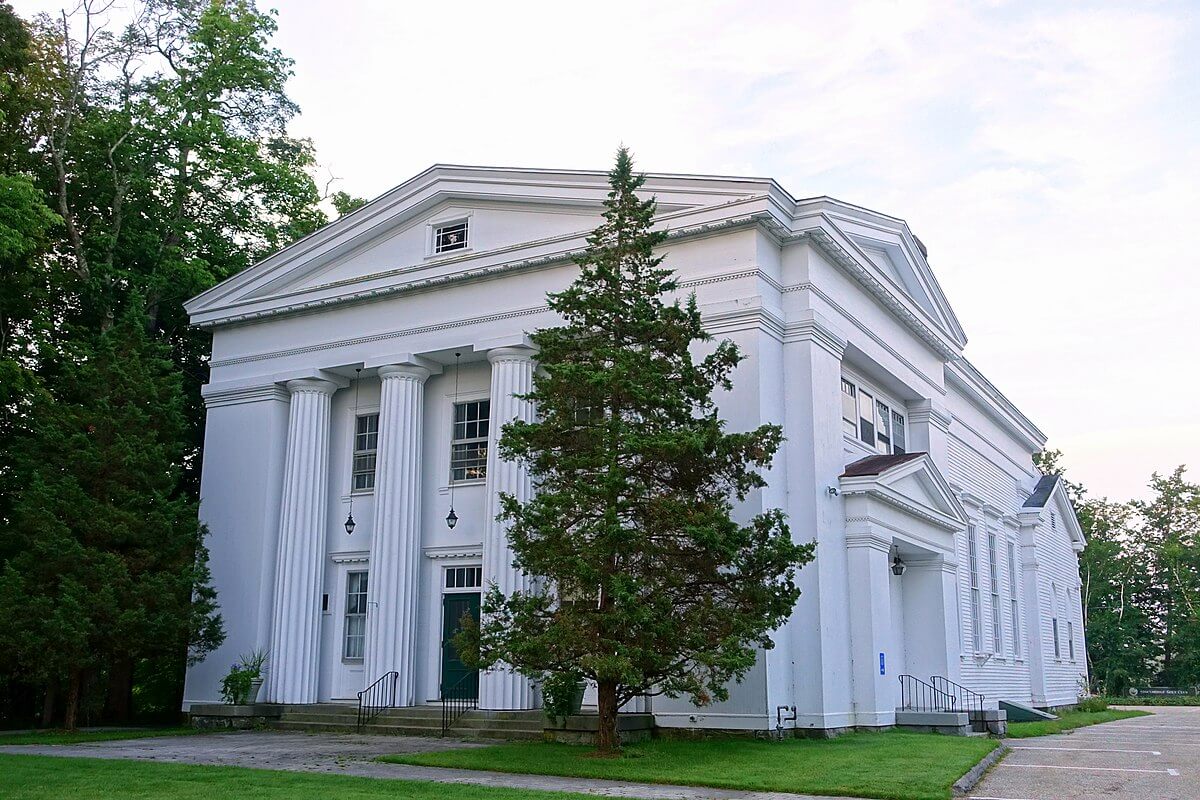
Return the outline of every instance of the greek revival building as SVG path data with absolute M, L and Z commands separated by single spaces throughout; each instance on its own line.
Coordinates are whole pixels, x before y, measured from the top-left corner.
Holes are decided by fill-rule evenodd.
M 504 529 L 495 521 L 501 491 L 526 497 L 533 487 L 523 467 L 497 458 L 495 441 L 504 423 L 536 413 L 519 395 L 529 390 L 538 363 L 528 333 L 556 323 L 545 294 L 566 287 L 577 271 L 571 260 L 597 223 L 608 187 L 605 173 L 436 166 L 187 303 L 192 322 L 213 334 L 201 498 L 213 573 L 228 633 L 224 646 L 188 672 L 184 707 L 219 700 L 219 681 L 240 653 L 269 649 L 269 673 L 260 699 L 289 704 L 349 702 L 379 677 L 395 670 L 398 706 L 436 703 L 448 686 L 477 693 L 480 709 L 536 709 L 538 688 L 506 670 L 477 675 L 462 664 L 449 640 L 464 611 L 477 611 L 484 586 L 517 589 L 528 579 L 513 569 Z M 778 422 L 787 436 L 762 489 L 738 510 L 747 517 L 769 507 L 785 509 L 796 540 L 817 542 L 817 557 L 798 576 L 803 593 L 790 618 L 726 702 L 698 709 L 683 699 L 655 698 L 648 704 L 660 726 L 740 729 L 881 727 L 895 724 L 902 675 L 958 682 L 988 697 L 1046 707 L 1073 703 L 1086 670 L 1077 560 L 1084 538 L 1061 483 L 1038 475 L 1031 460 L 1046 436 L 963 357 L 966 336 L 930 269 L 925 248 L 902 220 L 825 197 L 796 199 L 773 180 L 650 174 L 644 190 L 658 198 L 666 261 L 697 299 L 710 333 L 736 342 L 746 356 L 718 404 L 732 431 Z

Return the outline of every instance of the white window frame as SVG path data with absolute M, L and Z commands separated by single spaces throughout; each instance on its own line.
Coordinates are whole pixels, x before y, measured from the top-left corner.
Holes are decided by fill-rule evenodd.
M 481 592 L 483 587 L 482 564 L 464 564 L 444 567 L 442 571 L 442 593 L 462 593 Z
M 1018 596 L 1018 580 L 1016 550 L 1016 543 L 1010 539 L 1006 542 L 1009 577 L 1008 583 L 1009 587 L 1010 620 L 1012 635 L 1012 646 L 1014 658 L 1018 659 L 1022 658 Z
M 491 445 L 492 422 L 489 396 L 475 398 L 462 398 L 450 404 L 450 436 L 448 477 L 450 483 L 456 485 L 486 481 L 488 449 Z M 476 435 L 471 437 L 457 438 L 459 423 L 457 417 L 458 408 L 481 403 L 488 403 L 488 416 L 486 417 L 487 431 L 483 436 Z M 463 467 L 464 470 L 469 469 L 478 470 L 478 474 L 468 476 L 464 471 L 464 477 L 455 478 L 456 465 L 454 456 L 457 445 L 474 445 L 483 444 L 484 460 L 483 466 Z M 470 422 L 486 421 L 482 418 Z M 469 421 L 464 421 L 464 426 L 469 425 Z
M 446 258 L 472 252 L 474 248 L 474 224 L 472 212 L 452 211 L 440 217 L 431 220 L 427 223 L 426 242 L 426 259 L 432 259 Z M 439 230 L 461 224 L 465 225 L 466 241 L 463 247 L 447 250 L 438 250 L 438 238 Z
M 354 494 L 373 494 L 378 465 L 377 457 L 380 415 L 378 411 L 369 411 L 361 411 L 352 418 L 351 438 L 350 491 Z M 359 439 L 360 435 L 370 436 L 371 432 L 360 434 L 358 429 L 360 420 L 371 418 L 375 417 L 375 429 L 373 433 L 375 438 L 375 448 L 359 449 Z M 357 468 L 357 462 L 359 457 L 373 456 L 371 470 L 361 470 Z M 369 486 L 359 487 L 357 484 L 359 475 L 370 475 Z
M 987 531 L 991 612 L 992 638 L 992 652 L 997 655 L 1003 655 L 1003 640 L 1001 600 L 999 579 L 1000 568 L 998 560 L 998 548 L 997 533 L 992 527 Z
M 368 603 L 369 570 L 351 570 L 346 572 L 343 617 L 342 646 L 342 658 L 344 662 L 362 663 L 365 650 L 366 620 Z M 362 576 L 364 584 L 359 591 L 352 592 L 352 581 L 358 576 Z M 357 656 L 351 653 L 351 639 L 358 641 Z M 361 625 L 361 632 L 351 632 L 351 621 Z
M 878 391 L 874 386 L 851 373 L 844 373 L 841 377 L 841 407 L 843 435 L 858 446 L 880 454 L 902 454 L 907 452 L 907 417 L 905 404 L 895 400 L 886 394 Z M 887 413 L 887 434 L 880 434 L 880 415 Z M 850 397 L 854 407 L 854 418 L 847 417 L 847 402 Z M 904 441 L 897 450 L 896 433 L 898 429 L 903 431 L 902 437 Z M 870 442 L 863 438 L 866 426 L 870 426 Z M 863 416 L 869 403 L 869 419 Z
M 969 584 L 971 603 L 972 629 L 972 638 L 973 652 L 982 652 L 982 630 L 981 595 L 979 575 L 977 531 L 976 525 L 972 523 L 967 527 L 968 545 Z
M 1051 617 L 1055 660 L 1061 660 L 1061 645 L 1059 627 L 1059 596 L 1056 584 L 1051 583 L 1052 603 L 1052 619 Z

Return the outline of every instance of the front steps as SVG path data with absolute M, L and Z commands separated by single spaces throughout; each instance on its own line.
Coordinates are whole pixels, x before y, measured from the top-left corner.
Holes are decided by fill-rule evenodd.
M 447 735 L 457 738 L 488 740 L 541 740 L 546 718 L 541 710 L 497 712 L 473 710 L 465 713 L 456 720 Z M 357 733 L 357 707 L 352 705 L 330 704 L 285 706 L 279 718 L 269 723 L 269 727 L 281 730 L 344 733 Z M 362 733 L 391 735 L 437 737 L 441 735 L 442 710 L 440 704 L 387 709 L 381 712 L 362 728 Z

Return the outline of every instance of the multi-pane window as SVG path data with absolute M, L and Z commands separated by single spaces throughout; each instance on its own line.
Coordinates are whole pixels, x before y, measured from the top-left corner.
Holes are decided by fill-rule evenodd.
M 1002 639 L 999 576 L 999 570 L 997 552 L 997 537 L 995 531 L 988 530 L 988 547 L 992 632 L 992 653 L 1001 654 L 1003 650 Z
M 1052 629 L 1054 645 L 1054 652 L 1056 660 L 1061 658 L 1061 652 L 1058 615 L 1059 603 L 1059 595 L 1056 585 L 1051 584 L 1052 604 Z
M 350 660 L 358 660 L 363 659 L 366 624 L 368 572 L 363 571 L 347 573 L 346 601 L 345 612 L 343 658 Z
M 980 588 L 976 530 L 974 525 L 969 525 L 967 530 L 968 542 L 968 554 L 971 600 L 972 631 L 973 650 L 979 652 L 982 648 L 981 592 Z
M 480 400 L 455 404 L 454 409 L 450 466 L 452 482 L 482 479 L 486 478 L 490 406 L 490 400 Z
M 1019 630 L 1018 585 L 1016 569 L 1015 543 L 1010 540 L 1007 545 L 1008 576 L 1011 631 L 1014 657 L 1021 658 L 1021 638 Z
M 445 572 L 444 587 L 448 589 L 477 588 L 482 587 L 482 566 L 477 566 L 447 568 Z
M 902 454 L 906 452 L 905 417 L 867 390 L 842 377 L 841 384 L 843 431 L 853 437 L 884 454 Z
M 1071 661 L 1075 661 L 1074 630 L 1073 621 L 1067 620 L 1067 627 L 1068 656 Z
M 379 414 L 369 414 L 356 417 L 352 466 L 352 491 L 370 491 L 374 488 L 378 440 Z
M 465 219 L 457 222 L 436 226 L 434 234 L 434 253 L 438 254 L 465 249 L 468 243 L 468 223 Z
M 857 393 L 856 387 L 844 378 L 841 380 L 843 423 L 844 432 L 852 436 L 858 436 Z

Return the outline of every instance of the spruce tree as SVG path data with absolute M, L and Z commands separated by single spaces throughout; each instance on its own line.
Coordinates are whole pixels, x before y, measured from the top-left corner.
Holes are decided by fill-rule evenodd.
M 794 572 L 813 557 L 813 545 L 793 543 L 783 512 L 771 509 L 740 525 L 733 517 L 733 504 L 766 484 L 759 471 L 768 466 L 783 439 L 780 426 L 768 424 L 747 432 L 727 433 L 712 398 L 715 389 L 731 390 L 730 374 L 742 357 L 732 342 L 710 343 L 693 294 L 683 303 L 666 299 L 679 288 L 676 277 L 655 252 L 667 234 L 653 228 L 656 201 L 637 196 L 645 177 L 635 174 L 630 153 L 622 147 L 612 170 L 602 224 L 590 235 L 575 282 L 548 300 L 565 324 L 534 333 L 540 367 L 530 396 L 540 415 L 535 422 L 512 421 L 503 428 L 499 455 L 527 464 L 536 487 L 535 497 L 523 504 L 505 495 L 501 513 L 518 568 L 537 578 L 534 589 L 504 597 L 494 585 L 486 594 L 482 626 L 463 641 L 477 646 L 482 666 L 506 665 L 538 680 L 565 675 L 591 679 L 598 687 L 599 719 L 597 746 L 604 753 L 617 749 L 617 710 L 630 699 L 645 694 L 686 695 L 700 705 L 728 697 L 727 683 L 744 675 L 755 662 L 756 647 L 771 648 L 770 633 L 787 618 L 799 597 Z M 695 347 L 708 346 L 712 352 L 697 361 Z

